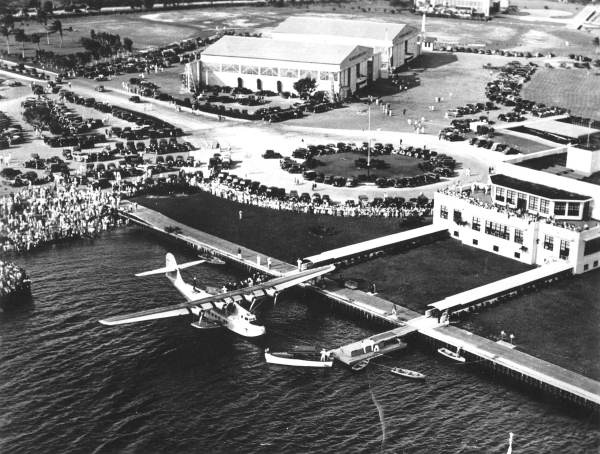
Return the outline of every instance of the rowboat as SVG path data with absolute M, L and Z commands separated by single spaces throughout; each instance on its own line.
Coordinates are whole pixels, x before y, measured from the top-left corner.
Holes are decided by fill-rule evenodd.
M 421 373 L 414 371 L 397 367 L 395 367 L 390 370 L 391 373 L 402 376 L 407 378 L 416 379 L 424 379 L 425 375 Z
M 272 354 L 268 348 L 265 351 L 265 359 L 267 363 L 290 366 L 301 367 L 308 367 L 323 368 L 332 367 L 333 361 L 328 355 L 321 353 L 320 359 L 315 355 L 309 355 L 297 352 L 272 352 Z
M 369 365 L 369 360 L 367 359 L 363 359 L 365 360 L 362 360 L 353 365 L 351 368 L 354 371 L 360 371 L 364 369 Z
M 444 347 L 437 349 L 438 353 L 439 353 L 446 357 L 455 361 L 465 363 L 466 359 L 462 356 L 460 354 L 461 348 L 459 347 L 456 352 Z

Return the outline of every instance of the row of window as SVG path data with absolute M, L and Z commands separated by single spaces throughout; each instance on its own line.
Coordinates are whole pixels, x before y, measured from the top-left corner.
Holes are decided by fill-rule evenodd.
M 210 63 L 202 63 L 202 67 L 204 71 L 217 72 L 226 72 L 240 74 L 272 76 L 274 77 L 303 78 L 308 77 L 321 80 L 332 80 L 337 82 L 338 78 L 338 73 L 334 72 L 320 71 L 313 71 L 289 68 L 267 67 L 249 65 Z
M 489 235 L 495 236 L 506 240 L 510 240 L 510 234 L 508 226 L 498 223 L 490 221 L 485 221 L 485 228 L 484 232 Z M 565 240 L 560 240 L 560 247 L 559 254 L 560 258 L 568 258 L 570 250 L 569 241 Z M 513 241 L 518 244 L 523 244 L 524 240 L 524 232 L 520 229 L 515 228 L 513 234 Z M 554 251 L 554 237 L 549 235 L 545 235 L 543 245 L 544 249 Z M 476 231 L 481 231 L 481 219 L 478 217 L 472 217 L 471 228 Z M 454 223 L 463 224 L 461 211 L 455 210 L 453 216 Z M 448 219 L 448 211 L 446 206 L 440 205 L 440 217 L 444 219 Z M 596 251 L 600 249 L 600 240 L 595 246 L 588 249 Z
M 495 187 L 495 197 L 496 201 L 505 202 L 509 205 L 516 206 L 520 208 L 545 214 L 549 214 L 550 210 L 550 200 L 531 195 L 500 187 Z M 580 202 L 557 202 L 554 202 L 554 215 L 561 216 L 570 216 L 574 217 L 580 215 Z

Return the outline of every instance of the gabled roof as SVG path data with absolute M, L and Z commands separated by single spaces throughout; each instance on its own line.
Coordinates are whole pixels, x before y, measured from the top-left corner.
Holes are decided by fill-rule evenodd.
M 491 183 L 504 187 L 545 198 L 555 200 L 562 200 L 585 201 L 590 199 L 593 197 L 581 195 L 567 191 L 539 184 L 513 178 L 502 174 L 490 176 Z
M 355 44 L 332 45 L 323 46 L 319 43 L 282 41 L 266 38 L 259 38 L 235 36 L 224 36 L 216 42 L 205 49 L 200 55 L 260 59 L 299 62 L 323 64 L 340 64 L 356 49 L 362 47 Z M 369 51 L 372 49 L 364 48 Z
M 288 34 L 304 34 L 343 37 L 347 37 L 355 42 L 365 39 L 388 41 L 391 43 L 397 36 L 417 31 L 413 27 L 399 23 L 327 18 L 311 16 L 293 16 L 286 19 L 275 28 L 271 33 Z

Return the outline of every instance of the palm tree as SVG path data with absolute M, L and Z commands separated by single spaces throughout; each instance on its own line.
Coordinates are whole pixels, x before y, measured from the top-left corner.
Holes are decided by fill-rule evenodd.
M 60 20 L 55 20 L 51 23 L 50 27 L 50 31 L 53 32 L 58 32 L 60 37 L 60 47 L 62 47 L 63 43 L 63 33 L 62 24 Z
M 38 52 L 39 50 L 40 52 L 40 38 L 41 40 L 40 34 L 36 33 L 33 33 L 30 37 L 31 42 L 35 44 L 36 44 Z
M 7 52 L 8 53 L 10 54 L 10 42 L 9 44 L 10 29 L 7 27 L 3 25 L 1 26 L 0 27 L 0 34 L 4 36 L 6 40 Z
M 23 29 L 16 29 L 14 32 L 15 37 L 15 41 L 23 43 L 22 44 L 22 57 L 24 60 L 25 56 L 25 42 L 27 41 L 28 37 L 25 33 Z

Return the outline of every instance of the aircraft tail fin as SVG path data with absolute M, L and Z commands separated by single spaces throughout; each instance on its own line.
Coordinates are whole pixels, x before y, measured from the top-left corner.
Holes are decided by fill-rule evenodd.
M 166 274 L 167 278 L 173 282 L 182 280 L 179 270 L 183 269 L 200 264 L 205 262 L 205 260 L 201 260 L 189 262 L 182 264 L 177 264 L 176 260 L 172 253 L 167 253 L 165 259 L 165 267 L 152 270 L 136 274 L 137 277 L 141 277 L 159 274 Z

